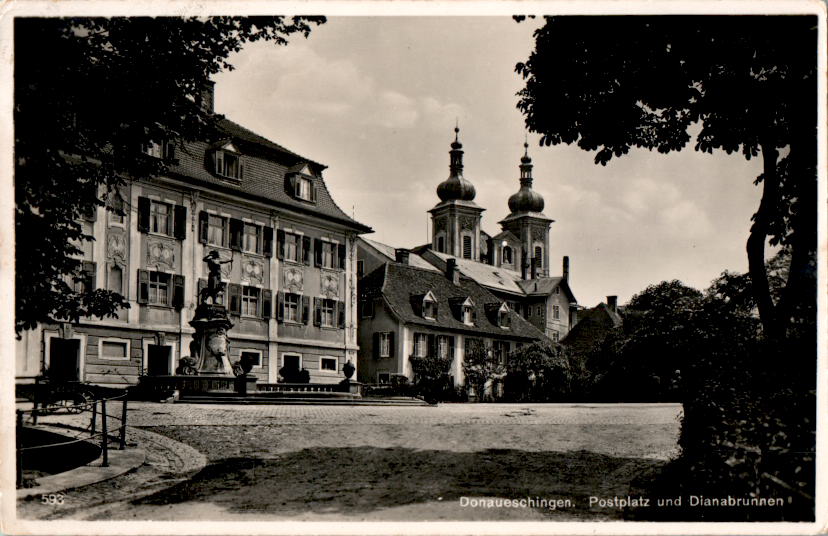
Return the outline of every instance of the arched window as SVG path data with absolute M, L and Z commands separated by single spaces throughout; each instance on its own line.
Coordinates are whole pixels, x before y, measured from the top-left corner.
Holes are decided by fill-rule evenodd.
M 511 264 L 513 262 L 512 259 L 512 248 L 508 246 L 504 246 L 503 248 L 502 255 L 503 263 L 507 264 Z
M 441 253 L 445 253 L 445 237 L 443 236 L 439 236 L 437 240 L 437 251 Z
M 543 259 L 542 251 L 543 251 L 541 246 L 536 246 L 535 249 L 535 262 L 537 267 L 542 268 L 543 266 L 543 262 L 542 257 Z
M 463 258 L 468 259 L 472 259 L 472 240 L 470 236 L 466 235 L 463 238 Z
M 110 265 L 107 276 L 107 286 L 108 290 L 119 293 L 119 294 L 123 292 L 123 272 L 120 266 L 114 264 Z

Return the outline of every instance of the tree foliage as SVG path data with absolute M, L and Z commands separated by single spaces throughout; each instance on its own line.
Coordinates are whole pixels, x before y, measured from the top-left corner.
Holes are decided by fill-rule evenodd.
M 324 23 L 323 17 L 296 17 L 114 18 L 19 18 L 15 20 L 15 108 L 16 298 L 16 332 L 56 319 L 76 320 L 86 315 L 111 316 L 127 304 L 117 292 L 73 288 L 72 279 L 79 276 L 81 245 L 93 239 L 80 222 L 83 215 L 104 204 L 108 196 L 123 183 L 165 173 L 166 163 L 141 153 L 141 145 L 171 141 L 180 146 L 183 141 L 214 138 L 217 117 L 199 104 L 211 75 L 232 67 L 228 59 L 246 43 L 262 40 L 284 45 L 291 34 L 308 35 L 313 24 Z
M 611 158 L 625 155 L 634 147 L 666 153 L 683 149 L 691 142 L 690 127 L 699 124 L 694 150 L 711 153 L 716 150 L 763 158 L 763 172 L 755 181 L 763 185 L 763 194 L 746 244 L 753 292 L 766 337 L 772 341 L 783 340 L 790 325 L 790 315 L 798 302 L 814 300 L 816 231 L 816 59 L 817 20 L 815 16 L 681 16 L 607 16 L 599 17 L 546 17 L 546 24 L 535 32 L 535 51 L 515 68 L 525 81 L 518 104 L 529 129 L 541 134 L 541 144 L 576 144 L 582 149 L 596 152 L 595 163 L 606 164 Z M 791 247 L 791 270 L 782 294 L 775 301 L 771 295 L 765 269 L 765 246 L 767 242 Z
M 570 390 L 571 370 L 570 362 L 563 346 L 542 341 L 537 341 L 531 344 L 521 347 L 509 354 L 505 384 L 506 397 L 513 400 L 545 401 L 558 400 L 568 395 Z
M 473 388 L 479 402 L 485 401 L 485 388 L 487 383 L 498 378 L 505 372 L 505 368 L 491 350 L 487 349 L 482 343 L 472 344 L 468 340 L 465 351 L 462 365 L 467 384 Z

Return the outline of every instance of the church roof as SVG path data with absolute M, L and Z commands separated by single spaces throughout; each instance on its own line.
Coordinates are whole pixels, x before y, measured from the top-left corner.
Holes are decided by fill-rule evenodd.
M 481 285 L 494 289 L 515 294 L 526 294 L 518 283 L 521 279 L 521 274 L 517 272 L 503 268 L 475 261 L 468 259 L 456 258 L 457 266 L 461 273 L 474 280 Z M 441 264 L 440 268 L 444 268 L 446 260 L 455 256 L 437 252 L 432 250 L 428 252 L 438 258 Z
M 363 242 L 387 258 L 391 261 L 396 261 L 396 249 L 393 247 L 376 241 L 367 239 L 364 237 L 359 237 Z M 441 271 L 425 260 L 412 250 L 409 255 L 409 264 L 418 268 L 437 272 Z

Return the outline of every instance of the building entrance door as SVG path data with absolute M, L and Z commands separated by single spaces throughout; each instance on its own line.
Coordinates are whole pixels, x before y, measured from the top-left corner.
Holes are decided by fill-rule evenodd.
M 49 375 L 51 379 L 61 381 L 76 381 L 80 380 L 80 339 L 63 339 L 54 337 L 49 339 L 50 343 Z
M 151 376 L 166 375 L 172 374 L 171 357 L 171 346 L 148 345 L 147 368 L 147 375 Z

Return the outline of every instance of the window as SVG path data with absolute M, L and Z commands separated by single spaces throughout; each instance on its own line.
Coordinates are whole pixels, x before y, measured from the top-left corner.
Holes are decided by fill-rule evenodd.
M 108 220 L 110 224 L 120 225 L 124 225 L 125 219 L 124 201 L 120 194 L 116 191 L 110 195 L 107 205 L 109 209 L 107 212 L 108 214 Z
M 296 176 L 295 181 L 295 193 L 298 198 L 310 201 L 313 200 L 313 192 L 312 183 L 310 179 Z
M 560 294 L 560 287 L 555 287 L 554 292 L 554 294 Z
M 152 200 L 150 203 L 150 232 L 167 235 L 171 235 L 172 227 L 171 223 L 172 215 L 171 205 Z
M 240 353 L 240 360 L 243 361 L 247 360 L 253 364 L 253 367 L 262 367 L 262 352 L 255 350 L 242 350 Z
M 431 301 L 425 301 L 423 305 L 423 317 L 427 319 L 435 319 L 435 304 Z
M 540 246 L 536 246 L 534 252 L 535 250 L 535 263 L 537 267 L 542 268 L 543 264 L 542 259 L 542 247 Z
M 317 241 L 317 246 L 321 247 L 321 266 L 325 268 L 334 269 L 338 269 L 342 268 L 341 263 L 344 263 L 344 255 L 340 253 L 341 245 L 331 242 Z
M 543 314 L 543 309 L 542 305 L 538 305 L 536 311 L 536 315 L 538 316 L 542 316 Z
M 222 176 L 238 180 L 241 178 L 241 167 L 239 155 L 220 150 L 216 152 L 216 173 Z
M 113 264 L 109 266 L 107 277 L 107 289 L 114 292 L 123 293 L 123 271 L 121 267 Z
M 301 237 L 298 235 L 285 233 L 284 259 L 293 262 L 299 262 L 299 250 L 301 242 Z
M 227 247 L 227 218 L 210 214 L 207 217 L 207 243 L 209 244 L 223 247 Z
M 501 364 L 505 364 L 510 350 L 510 343 L 505 341 L 493 341 L 493 348 L 494 354 L 496 358 Z
M 500 327 L 503 328 L 508 328 L 510 324 L 508 311 L 500 311 L 498 314 L 498 322 Z
M 289 293 L 284 294 L 284 320 L 290 322 L 300 322 L 299 311 L 301 299 L 300 295 Z
M 554 330 L 551 333 L 551 337 L 554 343 L 559 341 L 559 332 Z
M 560 317 L 560 307 L 557 305 L 553 305 L 553 315 L 552 313 L 553 319 L 559 319 Z
M 167 306 L 170 302 L 170 285 L 171 275 L 167 273 L 157 272 L 149 272 L 149 287 L 148 304 L 161 305 Z
M 336 327 L 336 301 L 331 299 L 321 299 L 321 327 Z
M 469 305 L 464 305 L 462 309 L 462 322 L 469 325 L 473 324 L 473 308 Z
M 337 370 L 338 361 L 336 357 L 320 357 L 320 371 L 336 372 Z
M 258 316 L 259 304 L 260 289 L 255 287 L 243 286 L 242 288 L 241 311 L 242 316 Z
M 472 240 L 470 236 L 466 235 L 463 238 L 463 259 L 472 259 Z
M 503 263 L 507 264 L 511 264 L 513 262 L 512 259 L 512 248 L 508 246 L 504 246 L 502 255 Z
M 261 235 L 262 227 L 254 224 L 244 223 L 243 234 L 243 242 L 242 247 L 243 251 L 253 253 L 261 253 Z
M 378 340 L 379 346 L 379 357 L 390 357 L 391 353 L 390 351 L 391 337 L 391 332 L 384 332 L 379 334 Z
M 377 380 L 379 384 L 389 384 L 390 382 L 390 373 L 388 372 L 378 372 L 377 376 Z
M 361 318 L 372 318 L 374 315 L 374 303 L 373 299 L 368 299 L 363 300 L 360 304 L 361 308 Z
M 453 359 L 454 355 L 454 336 L 444 336 L 442 335 L 437 337 L 437 350 L 439 358 L 446 358 Z
M 142 143 L 141 149 L 143 153 L 155 158 L 162 158 L 163 156 L 162 144 L 154 142 L 150 142 L 148 143 Z
M 99 349 L 99 355 L 101 359 L 114 360 L 129 360 L 129 342 L 124 340 L 115 340 L 101 339 Z
M 437 248 L 438 252 L 444 253 L 445 251 L 445 237 L 441 236 L 437 238 Z
M 427 334 L 421 333 L 414 333 L 414 344 L 413 355 L 417 357 L 425 357 L 427 354 Z
M 282 354 L 282 366 L 289 369 L 294 368 L 299 371 L 302 367 L 302 359 L 301 355 L 291 354 Z

